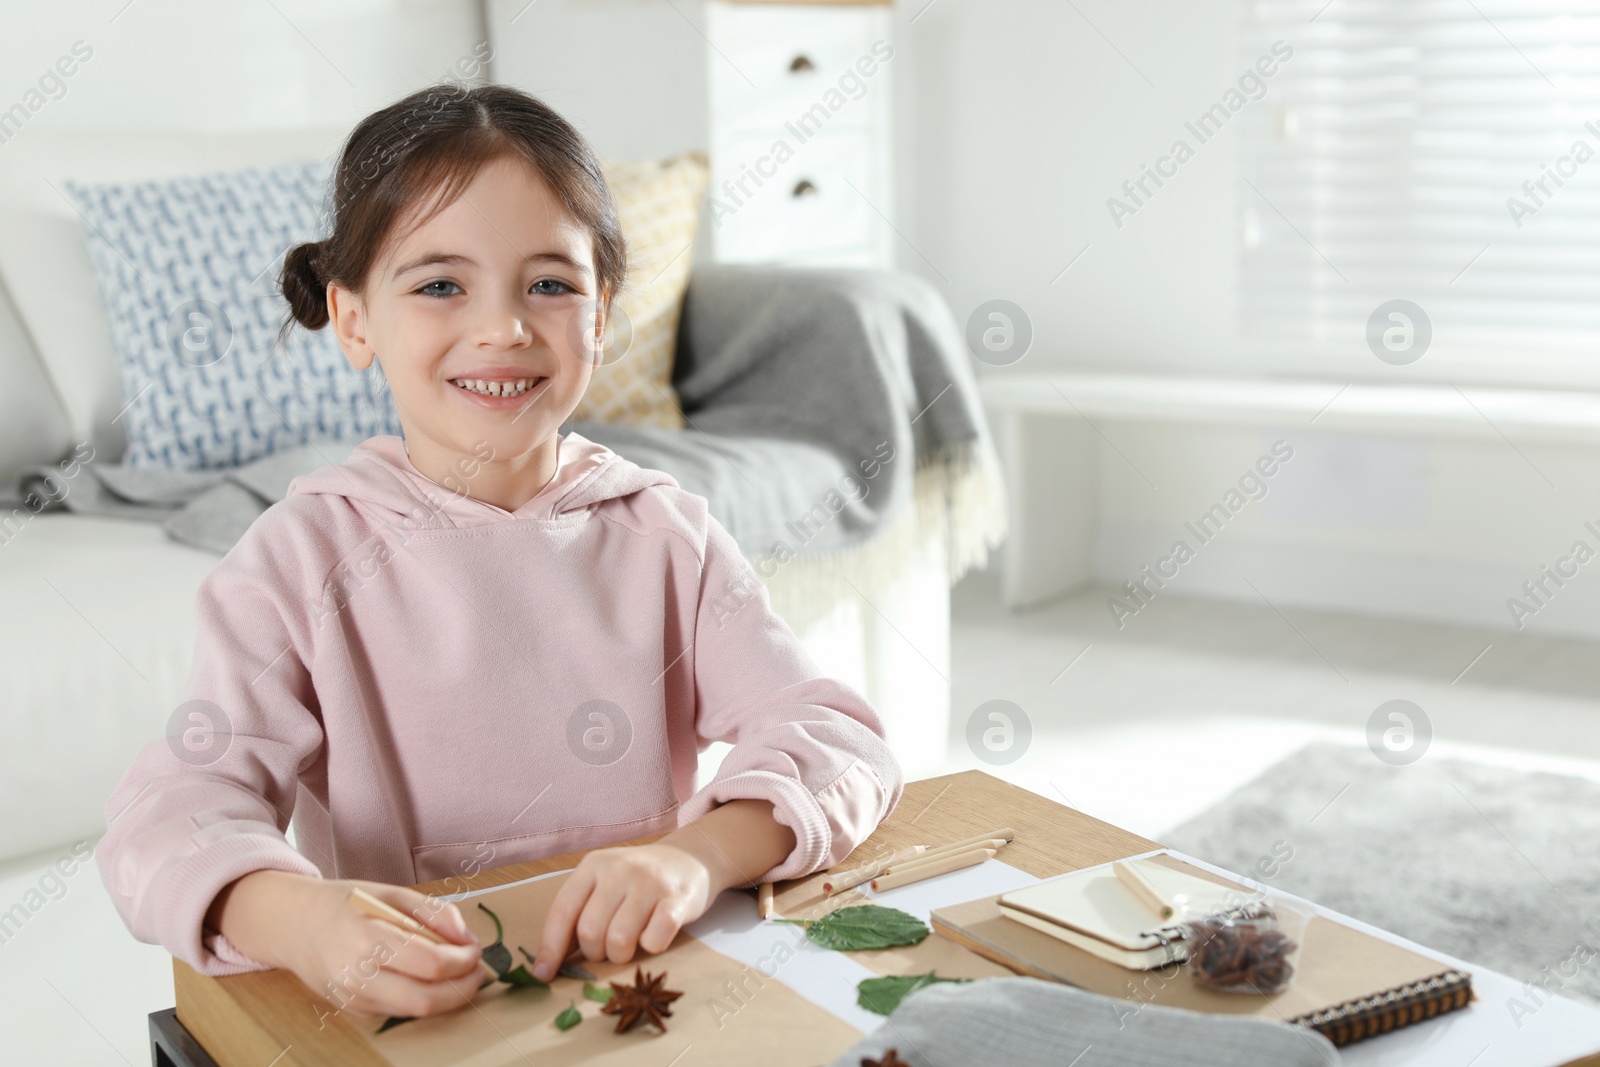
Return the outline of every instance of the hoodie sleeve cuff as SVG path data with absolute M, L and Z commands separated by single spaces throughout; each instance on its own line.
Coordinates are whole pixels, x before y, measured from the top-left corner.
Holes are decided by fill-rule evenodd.
M 889 791 L 868 764 L 857 759 L 829 785 L 813 796 L 797 779 L 767 771 L 751 770 L 711 781 L 680 809 L 679 826 L 698 819 L 719 804 L 739 799 L 761 799 L 773 803 L 775 819 L 793 830 L 797 842 L 793 851 L 782 861 L 753 880 L 760 883 L 800 878 L 843 861 L 876 827 L 885 813 Z
M 158 911 L 140 925 L 153 932 L 158 943 L 169 946 L 174 955 L 202 974 L 213 977 L 270 969 L 240 952 L 221 933 L 204 929 L 204 917 L 219 892 L 237 878 L 259 870 L 276 870 L 322 878 L 319 868 L 284 839 L 263 833 L 240 833 L 219 839 L 203 849 L 170 862 L 154 881 L 144 899 L 161 902 Z

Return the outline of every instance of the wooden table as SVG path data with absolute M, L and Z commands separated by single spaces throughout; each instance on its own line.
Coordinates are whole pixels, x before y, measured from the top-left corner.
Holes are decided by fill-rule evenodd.
M 851 857 L 852 863 L 925 840 L 955 840 L 1002 826 L 1015 828 L 1018 839 L 1006 847 L 1004 862 L 1042 878 L 1157 849 L 1160 845 L 977 770 L 909 782 L 896 809 Z M 341 1015 L 331 1015 L 334 1006 L 311 992 L 290 972 L 275 969 L 219 978 L 205 977 L 175 958 L 174 974 L 178 1019 L 222 1067 L 386 1067 L 385 1062 Z M 426 893 L 444 894 L 498 886 L 544 873 L 573 868 L 585 853 L 580 851 L 483 871 L 476 875 L 418 884 L 413 888 Z M 775 901 L 779 914 L 798 916 L 819 896 L 823 872 L 776 886 Z M 1566 1067 L 1600 1067 L 1600 1054 L 1576 1061 Z M 640 844 L 662 837 L 655 834 L 625 843 Z M 951 943 L 950 950 L 972 956 Z

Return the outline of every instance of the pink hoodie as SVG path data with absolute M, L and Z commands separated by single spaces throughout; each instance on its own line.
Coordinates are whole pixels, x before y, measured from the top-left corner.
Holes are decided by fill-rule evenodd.
M 108 831 L 95 849 L 102 876 L 129 930 L 211 976 L 264 969 L 202 923 L 211 901 L 227 883 L 258 868 L 407 885 L 672 830 L 735 798 L 765 798 L 796 835 L 798 847 L 760 880 L 793 878 L 840 863 L 898 803 L 904 780 L 875 712 L 856 690 L 823 674 L 770 606 L 766 590 L 703 498 L 571 431 L 562 437 L 553 481 L 514 513 L 449 491 L 414 468 L 399 436 L 376 436 L 357 445 L 347 461 L 296 478 L 202 582 L 197 599 L 198 634 L 187 699 L 168 734 L 143 748 L 107 803 Z M 697 754 L 714 739 L 733 743 L 716 777 L 696 793 Z M 292 815 L 299 851 L 283 835 Z

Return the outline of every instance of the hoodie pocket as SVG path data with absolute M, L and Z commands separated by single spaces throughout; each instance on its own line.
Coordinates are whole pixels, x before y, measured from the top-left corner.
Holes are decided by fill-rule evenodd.
M 482 841 L 416 845 L 412 848 L 415 882 L 443 879 L 463 879 L 481 871 L 575 851 L 615 845 L 634 838 L 666 833 L 677 828 L 678 802 L 651 816 L 623 822 L 577 826 Z M 459 889 L 451 887 L 448 892 L 466 891 L 464 882 Z

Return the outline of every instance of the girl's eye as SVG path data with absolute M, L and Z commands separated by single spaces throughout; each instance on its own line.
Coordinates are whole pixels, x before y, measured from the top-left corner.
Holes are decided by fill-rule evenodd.
M 543 278 L 532 284 L 531 291 L 540 295 L 559 295 L 577 290 L 556 278 Z M 441 292 L 435 287 L 451 287 L 457 292 L 461 291 L 458 284 L 448 280 L 434 280 L 416 290 L 417 293 L 437 298 L 442 298 L 455 295 L 455 292 Z

